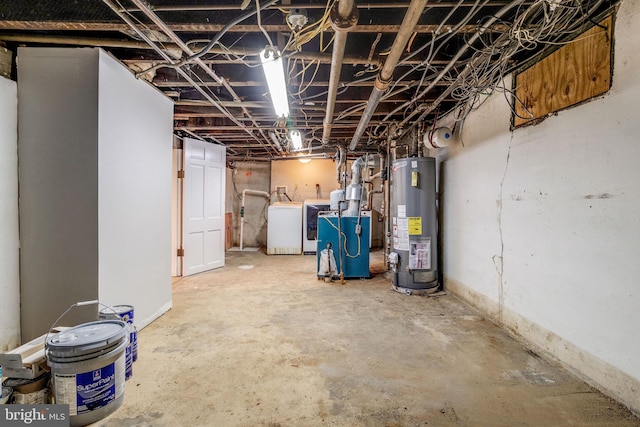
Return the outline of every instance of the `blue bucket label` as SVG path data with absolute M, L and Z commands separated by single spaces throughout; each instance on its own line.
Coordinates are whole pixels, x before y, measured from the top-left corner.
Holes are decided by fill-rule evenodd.
M 77 405 L 77 413 L 82 414 L 105 406 L 115 400 L 116 396 L 116 375 L 115 362 L 100 369 L 76 375 Z
M 138 348 L 137 331 L 135 327 L 136 326 L 133 326 L 133 330 L 130 334 L 131 352 L 132 356 L 132 360 L 134 363 L 137 359 L 138 353 Z
M 132 367 L 133 363 L 132 354 L 132 348 L 131 343 L 126 347 L 125 354 L 125 380 L 129 380 L 132 376 Z
M 125 357 L 124 352 L 115 362 L 93 371 L 75 374 L 53 374 L 56 404 L 69 404 L 69 415 L 74 416 L 90 412 L 106 406 L 118 398 L 124 392 L 125 370 Z

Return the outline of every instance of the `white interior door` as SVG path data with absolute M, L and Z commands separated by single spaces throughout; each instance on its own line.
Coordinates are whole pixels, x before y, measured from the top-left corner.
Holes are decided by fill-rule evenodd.
M 225 148 L 220 146 L 193 139 L 185 138 L 183 147 L 184 157 L 184 190 L 183 241 L 184 245 L 183 270 L 183 275 L 186 276 L 224 266 L 225 258 L 225 226 L 224 222 L 225 204 Z

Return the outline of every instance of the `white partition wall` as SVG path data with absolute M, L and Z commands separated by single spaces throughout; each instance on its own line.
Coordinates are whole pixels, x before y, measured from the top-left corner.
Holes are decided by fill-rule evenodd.
M 99 130 L 98 134 L 99 204 L 99 298 L 110 304 L 134 304 L 137 327 L 143 327 L 171 307 L 171 209 L 173 125 L 173 104 L 161 93 L 142 81 L 135 79 L 131 72 L 106 53 L 100 50 L 99 75 Z
M 20 312 L 19 259 L 18 220 L 18 190 L 17 173 L 18 169 L 17 142 L 17 90 L 16 83 L 0 76 L 0 216 L 1 220 L 0 225 L 0 352 L 12 349 L 20 343 Z
M 621 4 L 615 28 L 615 61 L 612 90 L 602 97 L 559 113 L 534 126 L 509 131 L 510 109 L 501 93 L 494 96 L 465 122 L 463 135 L 464 147 L 458 144 L 442 154 L 443 234 L 444 268 L 446 286 L 540 350 L 556 358 L 591 383 L 640 412 L 640 340 L 636 338 L 640 317 L 640 264 L 636 259 L 640 249 L 640 167 L 640 122 L 637 117 L 640 96 L 640 37 L 636 30 L 640 24 L 640 4 L 632 0 L 624 0 Z
M 171 191 L 172 103 L 145 82 L 137 80 L 126 68 L 99 49 L 20 48 L 18 52 L 18 76 L 19 120 L 21 268 L 22 339 L 26 340 L 42 334 L 69 305 L 78 301 L 98 299 L 105 304 L 130 304 L 136 307 L 136 323 L 142 327 L 171 307 Z M 63 323 L 70 324 L 95 319 L 96 307 L 73 310 Z

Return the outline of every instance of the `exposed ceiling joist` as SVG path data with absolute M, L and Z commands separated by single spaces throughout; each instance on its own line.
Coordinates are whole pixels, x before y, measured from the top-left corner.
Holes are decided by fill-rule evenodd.
M 320 141 L 329 134 L 329 145 L 352 141 L 355 153 L 375 149 L 377 144 L 386 143 L 391 125 L 400 124 L 404 129 L 437 123 L 442 116 L 454 110 L 461 119 L 515 67 L 561 42 L 617 3 L 606 0 L 430 0 L 416 17 L 414 28 L 406 29 L 406 47 L 391 49 L 412 1 L 353 1 L 359 16 L 348 37 L 339 66 L 332 55 L 335 31 L 325 0 L 282 0 L 270 5 L 264 0 L 259 22 L 253 1 L 241 12 L 240 1 L 220 0 L 81 0 L 0 0 L 0 40 L 12 51 L 18 46 L 88 46 L 104 48 L 131 69 L 136 76 L 147 80 L 175 102 L 174 132 L 224 144 L 236 158 L 274 159 L 278 155 L 271 139 L 264 136 L 273 129 L 284 137 L 291 127 L 300 130 L 314 149 L 323 150 Z M 291 117 L 279 121 L 273 112 L 258 55 L 268 43 L 265 32 L 284 53 Z M 369 120 L 362 127 L 363 136 L 354 139 L 373 88 L 382 87 L 377 108 L 371 108 Z M 310 20 L 300 28 L 294 30 L 286 23 L 291 14 L 306 13 Z M 397 57 L 381 79 L 376 78 L 391 56 Z M 351 0 L 337 1 L 345 7 Z M 333 97 L 331 87 L 339 86 Z

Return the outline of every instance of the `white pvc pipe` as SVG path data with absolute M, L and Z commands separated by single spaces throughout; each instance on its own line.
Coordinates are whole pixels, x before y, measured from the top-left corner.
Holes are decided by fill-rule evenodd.
M 246 194 L 255 195 L 260 195 L 270 199 L 270 194 L 266 192 L 257 190 L 244 189 L 242 193 L 242 199 L 240 215 L 241 219 L 240 220 L 240 242 L 239 247 L 242 252 L 243 248 L 243 240 L 244 218 L 244 211 Z

